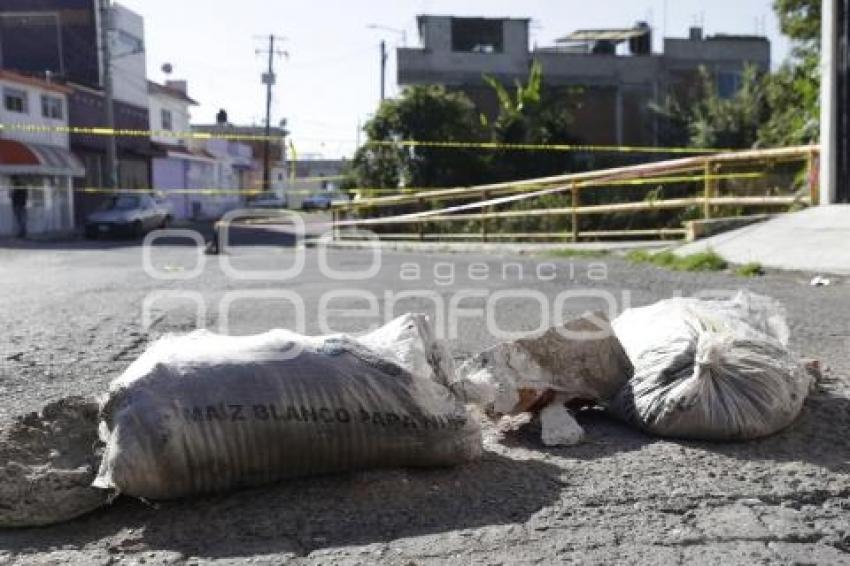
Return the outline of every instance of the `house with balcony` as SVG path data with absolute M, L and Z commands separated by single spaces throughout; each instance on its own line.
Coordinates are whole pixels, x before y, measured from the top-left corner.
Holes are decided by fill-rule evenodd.
M 100 46 L 103 26 L 100 0 L 3 0 L 0 5 L 0 68 L 64 84 L 73 90 L 68 94 L 67 119 L 70 126 L 81 128 L 103 127 L 106 122 L 106 105 L 104 93 L 104 63 Z M 116 2 L 112 7 L 113 32 L 111 46 L 111 65 L 114 89 L 113 111 L 115 127 L 119 129 L 149 130 L 148 94 L 144 40 L 144 21 L 142 16 Z M 116 138 L 118 164 L 118 183 L 121 188 L 143 190 L 151 187 L 151 140 L 141 136 L 120 136 Z M 106 136 L 72 132 L 69 141 L 70 148 L 85 166 L 85 176 L 74 180 L 77 188 L 103 188 L 107 177 L 106 165 L 107 141 Z M 78 224 L 109 195 L 97 192 L 78 192 L 75 209 Z
M 4 125 L 0 131 L 0 236 L 10 236 L 18 233 L 12 206 L 12 193 L 23 191 L 26 197 L 27 234 L 34 235 L 51 235 L 73 232 L 75 224 L 73 179 L 84 175 L 83 165 L 69 150 L 68 123 L 68 96 L 73 90 L 62 85 L 0 69 L 0 124 Z
M 770 44 L 767 38 L 758 36 L 704 35 L 701 28 L 692 28 L 685 38 L 665 37 L 661 53 L 652 50 L 652 28 L 641 22 L 630 28 L 578 30 L 560 37 L 551 46 L 529 47 L 529 20 L 513 18 L 479 18 L 421 15 L 417 18 L 421 46 L 412 48 L 402 47 L 397 50 L 398 85 L 437 84 L 466 93 L 482 113 L 492 118 L 498 114 L 498 100 L 492 89 L 482 78 L 486 73 L 511 88 L 516 80 L 525 81 L 534 61 L 541 63 L 545 88 L 568 90 L 574 101 L 574 131 L 582 143 L 604 145 L 653 145 L 658 143 L 658 118 L 650 109 L 650 103 L 662 103 L 667 95 L 688 96 L 698 85 L 700 67 L 705 67 L 715 78 L 720 96 L 731 96 L 736 91 L 746 66 L 753 65 L 762 73 L 770 69 Z

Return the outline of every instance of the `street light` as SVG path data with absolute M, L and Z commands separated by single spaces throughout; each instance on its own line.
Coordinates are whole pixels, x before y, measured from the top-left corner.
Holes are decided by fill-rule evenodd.
M 380 30 L 392 32 L 401 35 L 401 40 L 402 46 L 406 46 L 406 37 L 407 39 L 406 30 L 402 29 L 372 23 L 372 24 L 367 25 L 367 28 L 370 29 Z
M 385 98 L 385 86 L 386 64 L 388 56 L 386 49 L 386 42 L 382 39 L 379 44 L 380 66 L 380 99 L 382 102 Z M 394 28 L 373 23 L 368 25 L 367 28 L 370 29 L 380 30 L 393 32 L 401 35 L 402 46 L 406 46 L 406 30 Z

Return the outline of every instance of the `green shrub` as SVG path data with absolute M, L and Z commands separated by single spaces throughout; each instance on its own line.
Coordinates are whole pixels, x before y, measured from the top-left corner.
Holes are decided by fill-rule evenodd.
M 562 248 L 564 249 L 548 250 L 545 254 L 546 256 L 560 258 L 592 258 L 605 256 L 608 254 L 608 250 L 588 249 Z
M 764 271 L 761 264 L 757 262 L 751 262 L 746 264 L 738 266 L 735 270 L 735 274 L 744 277 L 754 277 L 764 275 Z
M 648 263 L 676 271 L 718 271 L 726 269 L 728 264 L 723 258 L 711 250 L 683 256 L 679 256 L 669 250 L 655 253 L 644 250 L 635 250 L 628 253 L 626 257 L 631 261 L 638 263 Z

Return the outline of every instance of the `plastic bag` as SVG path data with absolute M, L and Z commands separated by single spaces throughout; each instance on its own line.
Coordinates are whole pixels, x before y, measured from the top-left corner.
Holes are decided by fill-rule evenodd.
M 372 467 L 453 465 L 475 458 L 482 452 L 479 424 L 469 417 L 462 402 L 440 383 L 451 361 L 433 340 L 426 318 L 409 314 L 359 341 L 346 336 L 310 338 L 279 329 L 255 336 L 231 337 L 198 331 L 182 337 L 168 337 L 158 341 L 113 382 L 102 410 L 101 436 L 107 444 L 95 486 L 152 499 L 164 499 L 271 482 L 285 478 Z
M 581 441 L 583 432 L 564 406 L 568 404 L 587 403 L 592 404 L 609 399 L 628 381 L 632 373 L 631 365 L 604 315 L 595 312 L 570 321 L 562 328 L 551 328 L 541 335 L 499 344 L 476 355 L 458 368 L 458 380 L 452 385 L 465 399 L 478 405 L 493 416 L 513 415 L 525 412 L 539 414 L 543 430 L 542 437 L 546 445 L 570 445 Z
M 617 395 L 609 407 L 614 414 L 651 432 L 666 436 L 700 439 L 727 440 L 756 438 L 772 434 L 791 424 L 799 413 L 812 384 L 812 379 L 799 360 L 787 347 L 789 334 L 782 305 L 770 298 L 741 291 L 734 299 L 709 301 L 689 298 L 673 298 L 645 307 L 629 309 L 613 322 L 613 327 L 635 368 L 634 376 Z

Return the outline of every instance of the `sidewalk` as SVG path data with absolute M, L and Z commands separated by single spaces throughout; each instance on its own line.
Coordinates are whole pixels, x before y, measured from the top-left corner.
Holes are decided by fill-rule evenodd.
M 850 275 L 850 205 L 829 205 L 809 208 L 798 212 L 781 215 L 772 219 L 681 246 L 674 251 L 681 256 L 711 249 L 729 262 L 740 264 L 755 262 L 769 268 L 830 274 Z

